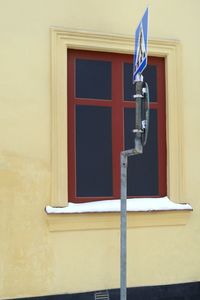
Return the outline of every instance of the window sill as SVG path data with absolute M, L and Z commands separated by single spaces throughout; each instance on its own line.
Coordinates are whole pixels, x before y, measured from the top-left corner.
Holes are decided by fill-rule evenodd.
M 120 229 L 120 200 L 112 200 L 110 201 L 101 201 L 79 204 L 70 203 L 67 207 L 60 208 L 56 207 L 46 206 L 47 219 L 48 225 L 50 231 L 92 230 L 103 229 Z M 138 227 L 161 226 L 185 225 L 190 215 L 190 212 L 194 209 L 188 204 L 177 204 L 171 201 L 166 197 L 161 198 L 149 198 L 127 199 L 127 213 L 128 211 L 127 224 L 128 228 Z
M 46 206 L 46 210 L 47 214 L 66 214 L 89 213 L 95 213 L 102 212 L 100 213 L 111 212 L 120 212 L 120 200 L 110 200 L 90 202 L 77 204 L 70 202 L 68 206 L 59 208 L 59 207 Z M 127 199 L 127 211 L 134 212 L 138 212 L 161 211 L 171 211 L 188 210 L 192 210 L 192 207 L 188 204 L 178 204 L 173 202 L 167 197 L 163 197 L 161 198 L 137 198 Z

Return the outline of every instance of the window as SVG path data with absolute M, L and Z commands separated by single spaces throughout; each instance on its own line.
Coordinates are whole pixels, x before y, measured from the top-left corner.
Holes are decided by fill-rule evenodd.
M 51 28 L 51 102 L 51 197 L 50 204 L 55 207 L 63 207 L 67 206 L 69 201 L 68 180 L 68 174 L 70 175 L 68 169 L 68 119 L 67 121 L 68 109 L 66 103 L 68 103 L 68 96 L 67 73 L 68 57 L 67 53 L 72 49 L 80 49 L 111 53 L 123 53 L 133 55 L 134 42 L 132 36 L 103 34 L 73 30 L 68 30 L 61 28 Z M 166 40 L 160 39 L 158 40 L 149 40 L 148 45 L 148 50 L 149 56 L 161 58 L 165 67 L 166 101 L 166 131 L 167 153 L 167 196 L 172 200 L 180 203 L 183 199 L 184 175 L 183 164 L 182 141 L 182 115 L 180 112 L 182 105 L 182 100 L 181 95 L 182 91 L 181 76 L 181 60 L 182 60 L 179 41 L 173 40 Z M 162 131 L 160 124 L 157 130 Z M 161 90 L 160 84 L 157 88 Z
M 132 55 L 75 50 L 68 50 L 68 101 L 67 105 L 68 109 L 68 194 L 70 202 L 81 202 L 105 199 L 115 199 L 120 198 L 120 152 L 124 149 L 134 148 L 134 135 L 132 131 L 134 127 L 135 104 L 133 100 L 132 71 Z M 144 149 L 143 155 L 129 158 L 128 177 L 128 197 L 160 197 L 166 195 L 166 137 L 165 130 L 166 126 L 165 109 L 165 65 L 164 58 L 149 57 L 148 65 L 143 74 L 149 85 L 150 93 L 150 126 L 147 146 Z

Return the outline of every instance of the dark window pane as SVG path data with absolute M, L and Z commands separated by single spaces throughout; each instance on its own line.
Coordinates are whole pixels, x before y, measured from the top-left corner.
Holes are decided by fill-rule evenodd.
M 112 196 L 112 149 L 111 126 L 111 108 L 107 107 L 83 106 L 77 106 L 76 109 L 76 168 L 77 196 L 82 197 L 89 197 Z
M 150 101 L 153 102 L 157 101 L 157 73 L 156 66 L 154 65 L 147 65 L 147 66 L 143 73 L 144 79 L 144 81 L 148 83 L 150 96 Z M 129 63 L 125 63 L 124 66 L 124 100 L 131 101 L 133 101 L 133 95 L 135 92 L 133 88 L 132 79 L 133 65 Z
M 128 168 L 128 175 L 127 192 L 128 196 L 154 196 L 158 195 L 158 161 L 157 138 L 157 110 L 150 110 L 150 123 L 148 139 L 146 146 L 144 148 L 144 154 L 129 157 Z M 132 131 L 135 126 L 135 110 L 127 108 L 124 112 L 125 124 L 125 148 L 128 149 L 134 148 L 134 135 Z
M 109 100 L 111 99 L 111 62 L 107 61 L 87 60 L 81 59 L 77 59 L 76 62 L 76 97 L 81 98 L 89 98 Z

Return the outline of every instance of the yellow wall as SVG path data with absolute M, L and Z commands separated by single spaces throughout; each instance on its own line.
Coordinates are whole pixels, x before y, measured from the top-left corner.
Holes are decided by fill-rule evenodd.
M 200 223 L 199 206 L 200 165 L 199 114 L 200 109 L 199 92 L 200 49 L 199 32 L 200 23 L 199 18 L 200 4 L 199 0 L 83 0 L 20 0 L 16 1 L 0 0 L 0 169 L 0 298 L 7 298 L 84 291 L 119 287 L 119 230 L 98 230 L 49 232 L 44 206 L 50 203 L 51 176 L 50 145 L 51 128 L 50 123 L 50 38 L 49 27 L 55 26 L 114 34 L 132 35 L 148 1 L 150 12 L 150 38 L 179 39 L 181 46 L 181 62 L 182 72 L 181 76 L 183 123 L 182 121 L 183 147 L 183 159 L 184 181 L 182 202 L 190 202 L 194 209 L 186 226 L 143 227 L 129 229 L 128 236 L 128 285 L 132 286 L 174 283 L 200 280 L 200 242 L 199 227 Z

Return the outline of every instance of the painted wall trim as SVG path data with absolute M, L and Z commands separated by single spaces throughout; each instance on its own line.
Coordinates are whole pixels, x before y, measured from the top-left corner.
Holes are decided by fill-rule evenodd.
M 120 213 L 86 213 L 82 214 L 53 214 L 46 216 L 46 219 L 48 226 L 49 231 L 53 232 L 64 231 L 74 231 L 97 230 L 109 230 L 113 229 L 120 230 Z M 171 226 L 178 226 L 187 224 L 191 215 L 191 211 L 186 210 L 182 211 L 164 211 L 142 212 L 127 212 L 127 227 L 128 229 L 140 227 Z
M 62 207 L 66 206 L 68 202 L 68 193 L 67 184 L 68 180 L 67 165 L 67 68 L 67 49 L 78 49 L 133 54 L 134 40 L 129 36 L 115 35 L 91 32 L 71 30 L 55 27 L 50 29 L 51 41 L 51 169 L 52 173 L 51 180 L 51 206 Z M 166 86 L 167 136 L 167 175 L 168 197 L 177 203 L 183 200 L 183 178 L 182 139 L 180 127 L 181 121 L 181 116 L 180 112 L 181 108 L 180 101 L 181 97 L 180 80 L 180 43 L 175 40 L 149 39 L 149 55 L 164 57 L 166 62 Z

